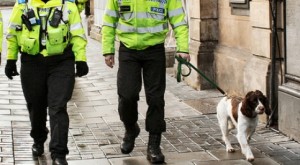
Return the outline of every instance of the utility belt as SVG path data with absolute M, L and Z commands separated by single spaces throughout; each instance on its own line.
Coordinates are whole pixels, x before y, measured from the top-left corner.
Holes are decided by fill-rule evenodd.
M 74 51 L 73 53 L 72 48 L 72 46 L 70 45 L 67 47 L 66 47 L 64 51 L 61 55 L 57 55 L 51 56 L 46 57 L 40 53 L 39 53 L 35 55 L 30 54 L 23 52 L 21 52 L 21 54 L 20 59 L 22 64 L 28 63 L 29 64 L 36 64 L 34 63 L 42 64 L 44 62 L 49 63 L 47 64 L 53 63 L 57 63 L 61 61 L 70 60 L 75 61 Z
M 160 50 L 164 50 L 164 43 L 160 43 L 152 46 L 150 46 L 145 49 L 140 51 L 149 51 Z M 120 42 L 120 44 L 119 49 L 122 50 L 136 51 L 135 49 L 131 49 L 126 47 L 124 43 Z

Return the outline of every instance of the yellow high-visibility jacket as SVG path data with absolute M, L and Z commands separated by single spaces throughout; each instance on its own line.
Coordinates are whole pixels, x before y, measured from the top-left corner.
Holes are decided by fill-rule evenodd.
M 3 20 L 1 10 L 0 13 L 0 55 L 2 51 L 2 47 L 3 35 Z
M 78 11 L 76 4 L 72 2 L 66 1 L 63 5 L 61 0 L 49 0 L 46 4 L 41 0 L 32 0 L 26 4 L 20 4 L 16 3 L 14 7 L 11 15 L 9 21 L 7 40 L 8 49 L 7 54 L 7 59 L 18 60 L 18 52 L 20 51 L 31 55 L 42 54 L 46 57 L 49 56 L 62 54 L 63 50 L 67 47 L 71 45 L 72 47 L 72 51 L 74 52 L 76 61 L 86 61 L 86 46 L 87 42 L 84 29 L 82 25 L 81 18 Z M 32 26 L 31 32 L 27 27 L 21 17 L 22 14 L 27 15 L 29 10 L 34 10 L 35 18 L 31 20 L 36 23 Z M 59 22 L 58 27 L 54 27 L 50 25 L 52 18 L 55 9 L 62 11 L 62 18 Z M 46 29 L 46 33 L 42 29 L 41 25 L 42 19 L 42 15 L 47 17 Z M 46 34 L 46 36 L 42 37 L 42 34 Z
M 118 36 L 119 40 L 127 47 L 132 49 L 141 50 L 154 45 L 164 43 L 166 35 L 169 30 L 169 22 L 174 30 L 177 46 L 177 52 L 189 52 L 188 39 L 188 26 L 185 18 L 185 14 L 181 0 L 108 0 L 103 18 L 102 37 L 102 47 L 103 55 L 110 54 L 114 54 L 115 50 L 114 46 L 115 36 Z

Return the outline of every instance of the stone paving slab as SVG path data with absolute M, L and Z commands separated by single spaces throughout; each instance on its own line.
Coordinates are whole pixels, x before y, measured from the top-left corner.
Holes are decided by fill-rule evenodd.
M 28 116 L 18 115 L 0 115 L 1 120 L 4 121 L 28 121 L 29 117 L 28 119 Z
M 7 127 L 7 128 L 11 129 L 11 121 L 2 121 L 1 119 L 0 124 L 1 128 L 0 126 L 1 131 Z M 2 111 L 1 109 L 0 111 Z
M 95 165 L 93 164 L 97 165 L 95 164 L 102 165 L 110 165 L 109 161 L 106 159 L 92 159 L 94 160 L 89 160 L 75 161 L 71 161 L 67 162 L 70 164 L 68 165 Z
M 244 159 L 245 161 L 245 156 L 242 154 L 240 149 L 236 150 L 235 152 L 231 153 L 226 152 L 226 150 L 222 149 L 218 149 L 220 150 L 209 150 L 208 152 L 219 160 L 231 160 Z M 266 158 L 266 156 L 264 155 L 258 150 L 252 147 L 251 149 L 255 158 L 255 159 L 260 158 Z
M 203 114 L 215 114 L 216 112 L 216 108 L 217 104 L 222 98 L 223 97 L 219 97 L 215 98 L 207 98 L 203 99 L 189 100 L 185 100 L 184 103 L 185 103 L 193 108 L 197 110 Z

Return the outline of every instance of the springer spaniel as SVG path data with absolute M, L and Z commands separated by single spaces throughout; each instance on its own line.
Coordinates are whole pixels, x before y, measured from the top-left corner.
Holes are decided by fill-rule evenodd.
M 246 94 L 245 98 L 236 97 L 236 96 L 229 97 L 225 97 L 221 99 L 217 106 L 217 116 L 222 133 L 222 137 L 225 143 L 227 152 L 233 152 L 235 151 L 230 142 L 228 138 L 229 131 L 232 129 L 237 128 L 237 134 L 236 136 L 240 145 L 242 153 L 246 156 L 246 158 L 249 162 L 254 161 L 254 157 L 252 152 L 248 143 L 252 135 L 255 131 L 255 129 L 258 123 L 258 115 L 264 113 L 264 111 L 267 115 L 271 115 L 271 111 L 269 107 L 268 100 L 261 91 L 257 90 L 255 91 L 251 91 Z

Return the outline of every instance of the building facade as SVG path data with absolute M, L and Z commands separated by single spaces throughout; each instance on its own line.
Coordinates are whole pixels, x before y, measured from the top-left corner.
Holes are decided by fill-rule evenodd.
M 300 126 L 300 68 L 298 63 L 300 59 L 297 53 L 300 52 L 300 47 L 297 41 L 299 37 L 300 23 L 297 19 L 300 15 L 300 1 L 287 1 L 276 0 L 277 3 L 267 0 L 183 0 L 188 17 L 187 18 L 190 29 L 190 45 L 191 63 L 198 68 L 208 77 L 213 80 L 228 94 L 245 95 L 248 91 L 257 89 L 262 91 L 268 98 L 272 98 L 272 108 L 276 110 L 272 118 L 276 123 L 278 121 L 279 130 L 300 142 L 300 134 L 298 130 Z M 92 0 L 94 7 L 94 23 L 91 27 L 91 37 L 99 40 L 102 22 L 102 18 L 107 0 Z M 202 90 L 212 88 L 212 86 L 196 72 L 192 72 L 192 74 L 184 79 L 185 82 L 197 90 Z M 267 122 L 266 115 L 259 119 L 263 122 Z M 176 63 L 173 70 L 176 71 Z M 277 9 L 275 14 L 273 9 Z M 276 25 L 273 23 L 276 19 Z

